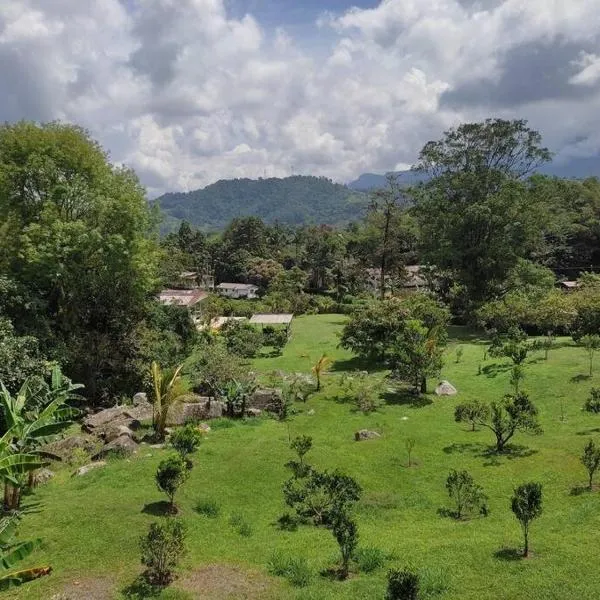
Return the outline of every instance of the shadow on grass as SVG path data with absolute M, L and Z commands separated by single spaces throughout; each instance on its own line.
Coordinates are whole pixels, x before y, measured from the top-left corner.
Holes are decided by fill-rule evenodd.
M 170 503 L 166 501 L 156 501 L 158 502 L 149 503 L 144 506 L 141 512 L 147 514 L 154 516 L 169 516 L 173 514 Z
M 510 445 L 506 446 L 504 452 L 498 453 L 495 446 L 486 445 L 482 443 L 455 443 L 443 448 L 443 450 L 446 454 L 463 453 L 470 453 L 476 457 L 486 459 L 482 466 L 500 466 L 502 463 L 501 459 L 504 458 L 510 460 L 529 457 L 538 453 L 539 451 L 522 445 Z
M 493 363 L 482 368 L 481 372 L 485 375 L 490 378 L 496 377 L 499 374 L 507 373 L 511 369 L 511 365 L 506 363 Z
M 21 501 L 21 505 L 18 512 L 22 514 L 37 514 L 41 512 L 42 503 L 40 501 L 32 499 L 34 492 L 30 492 L 23 496 Z
M 578 374 L 570 379 L 570 382 L 575 383 L 581 383 L 581 382 L 589 380 L 591 378 L 589 375 L 585 374 Z
M 494 557 L 500 560 L 508 561 L 512 562 L 515 561 L 519 561 L 523 559 L 523 555 L 521 551 L 517 549 L 513 548 L 502 548 L 494 553 Z
M 122 595 L 125 600 L 143 600 L 155 598 L 158 598 L 163 590 L 161 587 L 151 585 L 142 574 L 140 575 L 129 585 L 122 590 Z
M 578 496 L 582 495 L 586 493 L 590 493 L 594 490 L 590 490 L 589 486 L 587 485 L 578 485 L 571 488 L 569 495 L 572 496 Z
M 585 436 L 590 435 L 596 433 L 600 433 L 600 428 L 597 427 L 592 429 L 584 430 L 576 432 L 576 435 L 581 436 Z
M 467 452 L 482 456 L 489 451 L 489 446 L 482 443 L 454 443 L 450 445 L 443 448 L 443 452 L 447 454 L 462 453 L 467 453 Z
M 406 406 L 413 408 L 421 408 L 433 404 L 433 400 L 429 397 L 425 395 L 420 395 L 408 390 L 399 390 L 394 392 L 386 392 L 381 396 L 387 405 Z
M 360 357 L 352 357 L 354 358 L 347 359 L 335 360 L 331 366 L 330 372 L 357 371 L 366 371 L 370 373 L 379 372 L 386 370 L 386 367 L 374 361 L 370 361 Z
M 448 327 L 448 338 L 452 341 L 468 342 L 472 344 L 489 344 L 489 341 L 486 336 L 484 331 L 475 329 L 466 326 L 452 325 Z

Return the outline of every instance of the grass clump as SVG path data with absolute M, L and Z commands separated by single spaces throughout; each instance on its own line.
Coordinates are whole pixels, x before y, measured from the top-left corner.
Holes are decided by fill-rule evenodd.
M 253 529 L 251 524 L 244 519 L 243 514 L 235 513 L 230 516 L 229 523 L 232 528 L 240 535 L 243 537 L 251 537 L 253 533 Z
M 365 573 L 371 573 L 383 567 L 388 559 L 388 555 L 382 550 L 376 547 L 363 547 L 365 548 L 360 548 L 355 552 L 354 559 L 359 571 Z
M 200 499 L 197 503 L 195 507 L 196 512 L 201 515 L 213 519 L 215 519 L 219 517 L 221 510 L 220 506 L 215 500 L 209 499 Z
M 294 587 L 304 587 L 308 586 L 313 578 L 314 573 L 307 560 L 303 557 L 294 557 L 283 553 L 279 551 L 275 551 L 271 556 L 267 564 L 267 569 L 269 573 L 276 576 L 283 577 Z

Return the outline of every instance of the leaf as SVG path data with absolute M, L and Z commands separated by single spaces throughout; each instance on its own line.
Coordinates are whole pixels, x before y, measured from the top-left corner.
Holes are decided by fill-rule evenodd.
M 45 566 L 43 567 L 35 567 L 12 573 L 0 578 L 0 590 L 4 591 L 20 585 L 24 583 L 50 574 L 52 570 L 52 566 Z
M 21 474 L 41 468 L 47 464 L 43 461 L 41 461 L 39 457 L 31 454 L 15 453 L 0 458 L 0 480 L 5 479 L 13 480 L 15 474 Z
M 27 542 L 22 542 L 12 547 L 5 551 L 0 556 L 0 570 L 8 570 L 14 567 L 14 565 L 28 557 L 39 544 L 39 541 L 25 541 Z

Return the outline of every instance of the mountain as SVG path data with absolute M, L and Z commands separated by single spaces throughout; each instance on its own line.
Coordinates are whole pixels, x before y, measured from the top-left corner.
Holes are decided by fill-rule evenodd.
M 376 189 L 385 188 L 387 185 L 386 174 L 365 173 L 359 176 L 359 178 L 347 184 L 349 188 L 357 191 L 366 192 Z M 398 171 L 400 172 L 389 173 L 394 175 L 398 178 L 398 182 L 402 185 L 411 186 L 424 180 L 423 176 L 417 173 L 410 171 Z
M 183 193 L 167 193 L 155 200 L 166 216 L 164 229 L 171 230 L 183 219 L 204 230 L 222 230 L 234 217 L 257 216 L 268 222 L 277 221 L 292 225 L 311 224 L 323 224 L 340 225 L 361 217 L 368 203 L 367 195 L 322 177 L 300 176 L 282 178 L 221 180 L 202 189 Z

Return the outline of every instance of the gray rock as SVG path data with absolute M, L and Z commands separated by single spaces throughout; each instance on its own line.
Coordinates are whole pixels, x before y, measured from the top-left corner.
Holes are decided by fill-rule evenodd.
M 137 451 L 138 444 L 126 435 L 122 435 L 104 446 L 101 449 L 92 459 L 99 459 L 104 458 L 110 455 L 115 455 L 121 457 L 130 455 Z
M 141 405 L 147 405 L 149 404 L 147 396 L 148 395 L 144 392 L 137 392 L 133 397 L 133 406 L 137 407 Z
M 63 461 L 67 461 L 72 457 L 74 450 L 82 450 L 90 454 L 92 454 L 97 451 L 100 445 L 99 441 L 93 437 L 85 435 L 76 435 L 57 440 L 40 448 L 47 454 L 54 456 L 56 460 Z
M 46 468 L 42 468 L 34 474 L 34 486 L 42 485 L 48 482 L 52 478 L 54 477 L 54 472 Z
M 106 437 L 107 430 L 120 426 L 125 426 L 132 430 L 137 430 L 140 426 L 142 421 L 150 420 L 152 417 L 152 405 L 147 403 L 134 406 L 118 406 L 100 411 L 85 418 L 83 424 L 83 429 L 88 432 L 100 437 Z
M 443 379 L 438 385 L 435 390 L 436 395 L 441 396 L 453 396 L 457 394 L 457 389 L 449 382 Z
M 207 433 L 211 431 L 211 427 L 206 423 L 201 423 L 198 425 L 198 429 L 203 433 Z
M 372 439 L 380 438 L 381 436 L 382 435 L 378 433 L 373 431 L 365 430 L 361 430 L 357 432 L 355 432 L 355 440 L 358 441 L 362 441 Z
M 196 401 L 190 402 L 179 402 L 170 409 L 167 421 L 168 425 L 173 426 L 179 426 L 191 421 L 219 418 L 225 414 L 226 410 L 226 404 L 209 398 L 196 396 Z
M 281 389 L 273 388 L 267 388 L 263 389 L 257 389 L 248 400 L 248 408 L 255 408 L 272 412 L 277 413 L 281 411 L 283 404 L 283 395 Z
M 250 417 L 258 417 L 262 415 L 262 411 L 261 409 L 253 408 L 248 408 L 246 411 L 246 415 Z
M 124 435 L 132 439 L 134 434 L 130 428 L 125 425 L 114 425 L 109 428 L 105 430 L 104 437 L 106 443 L 109 443 Z
M 93 470 L 106 466 L 107 463 L 104 461 L 97 461 L 81 467 L 75 471 L 74 476 L 80 476 L 84 475 Z

